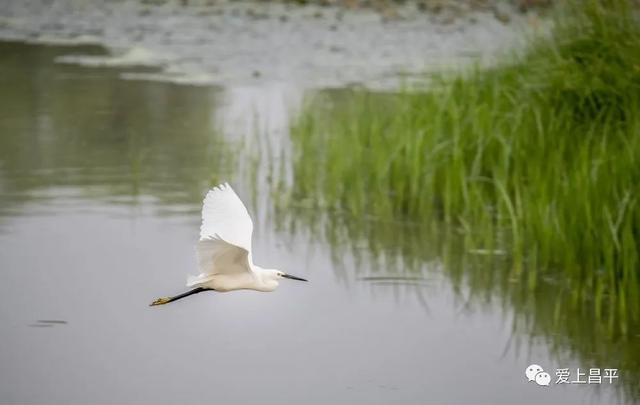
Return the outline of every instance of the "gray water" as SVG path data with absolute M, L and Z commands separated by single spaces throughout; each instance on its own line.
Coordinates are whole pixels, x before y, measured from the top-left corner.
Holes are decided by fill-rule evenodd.
M 1 43 L 0 52 L 0 404 L 174 404 L 178 403 L 267 404 L 451 404 L 476 403 L 499 404 L 610 404 L 619 401 L 625 373 L 614 384 L 538 386 L 525 380 L 524 369 L 533 362 L 553 373 L 556 368 L 617 367 L 613 364 L 585 364 L 541 337 L 533 338 L 516 331 L 513 311 L 498 304 L 476 305 L 468 301 L 465 289 L 454 289 L 437 261 L 424 263 L 421 272 L 381 278 L 368 261 L 365 249 L 358 258 L 304 227 L 293 232 L 269 216 L 270 195 L 253 192 L 256 188 L 240 171 L 248 153 L 237 122 L 251 92 L 207 87 L 186 87 L 160 82 L 122 80 L 118 69 L 88 68 L 53 63 L 56 57 L 70 53 L 68 48 Z M 200 201 L 209 186 L 230 180 L 255 217 L 254 259 L 258 265 L 277 268 L 310 279 L 310 283 L 285 282 L 273 293 L 244 292 L 200 294 L 165 307 L 147 307 L 154 298 L 183 291 L 186 275 L 195 272 L 194 246 L 198 235 Z M 84 54 L 102 54 L 101 48 L 85 47 L 72 50 Z M 285 120 L 286 114 L 277 115 L 269 125 Z

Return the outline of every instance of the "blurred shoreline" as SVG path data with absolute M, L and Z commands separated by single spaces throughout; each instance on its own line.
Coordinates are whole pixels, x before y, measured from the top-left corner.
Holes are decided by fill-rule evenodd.
M 385 90 L 424 84 L 428 78 L 425 73 L 466 66 L 471 62 L 490 65 L 496 56 L 523 45 L 527 32 L 544 29 L 544 20 L 535 13 L 522 13 L 514 3 L 481 0 L 473 1 L 374 2 L 322 1 L 301 5 L 294 2 L 232 1 L 132 1 L 110 2 L 61 0 L 51 3 L 45 0 L 29 0 L 22 2 L 0 4 L 0 39 L 53 45 L 102 45 L 108 53 L 100 56 L 71 53 L 58 58 L 57 62 L 90 66 L 145 67 L 155 68 L 153 72 L 122 72 L 123 79 L 168 81 L 182 84 L 233 87 L 271 85 L 275 83 L 299 89 L 364 86 L 368 88 Z M 495 14 L 498 3 L 501 11 Z

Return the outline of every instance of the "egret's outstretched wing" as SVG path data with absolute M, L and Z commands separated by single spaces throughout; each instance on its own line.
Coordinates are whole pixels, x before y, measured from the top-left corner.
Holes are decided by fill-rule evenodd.
M 200 240 L 214 238 L 221 239 L 230 244 L 245 249 L 247 252 L 251 252 L 251 241 L 253 228 L 253 224 L 246 208 L 231 186 L 226 183 L 209 190 L 203 202 L 202 217 L 202 223 L 200 231 Z
M 219 274 L 232 274 L 249 273 L 251 272 L 249 252 L 237 246 L 228 243 L 220 239 L 211 238 L 213 239 L 200 240 L 197 245 L 197 250 L 198 264 L 200 271 L 200 275 L 193 277 L 188 277 L 187 286 L 192 287 L 211 280 L 211 276 Z
M 209 191 L 204 200 L 202 214 L 203 221 L 201 226 L 200 239 L 197 245 L 198 264 L 201 274 L 196 277 L 190 277 L 187 285 L 192 286 L 208 281 L 210 276 L 216 274 L 227 274 L 251 272 L 251 241 L 253 224 L 245 206 L 231 187 L 225 183 Z

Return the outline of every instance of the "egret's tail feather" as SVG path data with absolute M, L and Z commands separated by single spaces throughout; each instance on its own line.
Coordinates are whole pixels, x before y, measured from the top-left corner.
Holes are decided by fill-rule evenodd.
M 199 276 L 189 275 L 187 278 L 187 284 L 186 282 L 187 287 L 192 287 L 199 283 Z
M 190 275 L 187 277 L 187 281 L 186 286 L 191 288 L 192 287 L 198 287 L 202 285 L 204 283 L 211 281 L 213 275 L 207 274 L 202 273 L 196 276 Z

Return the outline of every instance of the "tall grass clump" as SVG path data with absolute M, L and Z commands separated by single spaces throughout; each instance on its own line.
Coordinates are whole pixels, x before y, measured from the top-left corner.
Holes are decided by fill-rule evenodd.
M 611 337 L 639 333 L 628 329 L 640 322 L 640 24 L 635 6 L 628 0 L 588 0 L 567 4 L 558 13 L 552 34 L 531 43 L 527 51 L 489 70 L 473 69 L 465 74 L 436 76 L 429 90 L 384 96 L 365 92 L 353 93 L 327 104 L 317 97 L 293 124 L 293 198 L 309 198 L 320 206 L 360 216 L 365 215 L 421 223 L 442 222 L 464 234 L 469 248 L 506 252 L 509 259 L 509 279 L 535 292 L 542 279 L 553 279 L 568 285 L 567 311 L 579 311 L 603 325 Z

